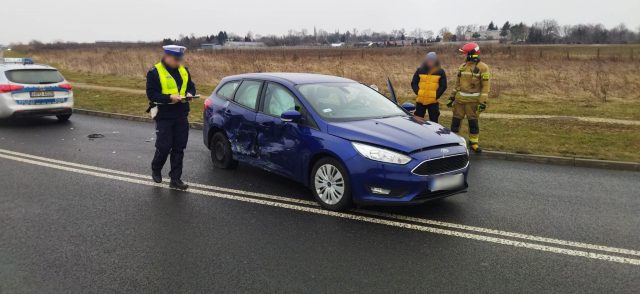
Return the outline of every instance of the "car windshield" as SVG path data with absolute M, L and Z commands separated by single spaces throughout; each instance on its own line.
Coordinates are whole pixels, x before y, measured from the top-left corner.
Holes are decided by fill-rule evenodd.
M 398 116 L 405 116 L 406 114 L 400 107 L 376 91 L 364 85 L 357 83 L 319 83 L 317 84 L 306 84 L 297 86 L 298 89 L 319 115 L 325 119 L 331 121 L 345 121 Z
M 24 69 L 22 70 L 10 70 L 5 73 L 9 81 L 20 84 L 52 84 L 61 82 L 64 80 L 61 74 L 57 70 L 51 69 Z

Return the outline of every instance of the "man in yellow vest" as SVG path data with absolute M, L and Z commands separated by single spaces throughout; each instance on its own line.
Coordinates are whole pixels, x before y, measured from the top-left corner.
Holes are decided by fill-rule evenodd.
M 423 63 L 414 74 L 411 85 L 414 92 L 417 96 L 416 101 L 416 108 L 414 115 L 422 120 L 428 111 L 429 120 L 438 123 L 438 119 L 440 115 L 438 99 L 443 95 L 447 88 L 447 78 L 444 69 L 441 68 L 439 60 L 435 52 L 428 52 Z
M 478 119 L 480 114 L 487 108 L 488 96 L 490 89 L 490 78 L 489 67 L 484 63 L 480 61 L 480 47 L 475 43 L 466 43 L 459 51 L 466 56 L 466 62 L 459 67 L 455 89 L 447 104 L 449 108 L 453 107 L 453 117 L 451 127 L 452 132 L 459 133 L 461 122 L 466 116 L 469 124 L 469 144 L 471 149 L 477 153 L 481 152 L 479 145 L 479 133 L 480 131 Z
M 170 188 L 185 190 L 189 187 L 181 180 L 183 165 L 184 150 L 187 145 L 189 130 L 188 116 L 190 109 L 188 101 L 196 94 L 195 85 L 188 70 L 182 64 L 184 53 L 186 48 L 182 46 L 170 45 L 163 47 L 164 53 L 163 59 L 147 72 L 147 84 L 146 91 L 150 104 L 149 110 L 156 121 L 156 150 L 151 166 L 153 180 L 158 183 L 162 183 L 162 176 L 161 171 L 169 156 L 171 166 L 170 175 Z

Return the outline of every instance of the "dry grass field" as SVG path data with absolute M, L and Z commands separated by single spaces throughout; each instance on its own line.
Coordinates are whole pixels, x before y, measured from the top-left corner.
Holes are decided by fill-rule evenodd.
M 635 120 L 640 120 L 640 45 L 584 46 L 555 46 L 483 45 L 483 59 L 491 68 L 493 80 L 488 113 L 535 114 L 547 114 L 565 116 L 583 116 Z M 343 76 L 368 84 L 377 84 L 385 92 L 386 78 L 390 77 L 402 101 L 410 101 L 414 98 L 410 86 L 411 77 L 426 51 L 437 51 L 449 76 L 450 86 L 455 82 L 455 71 L 462 60 L 454 46 L 435 46 L 431 48 L 343 49 L 254 49 L 205 51 L 193 50 L 188 52 L 187 63 L 202 94 L 208 95 L 223 76 L 249 72 L 311 72 Z M 519 152 L 620 160 L 640 161 L 640 130 L 635 126 L 595 123 L 579 123 L 569 119 L 549 120 L 513 120 L 484 118 L 482 142 L 487 149 Z M 144 89 L 145 73 L 161 56 L 161 50 L 131 48 L 127 50 L 100 48 L 76 50 L 51 50 L 16 53 L 32 56 L 39 62 L 52 64 L 60 68 L 69 80 L 91 84 L 138 89 Z M 76 88 L 77 107 L 142 115 L 146 104 L 144 95 L 134 95 L 113 91 L 101 91 Z M 199 120 L 201 105 L 194 105 L 193 120 Z M 449 117 L 444 116 L 443 125 L 448 126 Z
M 640 45 L 586 46 L 523 46 L 487 45 L 482 47 L 484 61 L 490 65 L 493 78 L 491 112 L 510 113 L 547 114 L 605 117 L 640 120 L 640 76 L 637 72 L 640 62 Z M 249 72 L 311 72 L 343 76 L 368 84 L 376 84 L 384 88 L 387 76 L 391 78 L 401 99 L 410 100 L 414 98 L 409 84 L 412 75 L 424 54 L 430 50 L 438 52 L 453 84 L 457 67 L 462 61 L 454 46 L 435 46 L 431 48 L 346 49 L 289 49 L 219 50 L 211 51 L 193 50 L 189 52 L 187 62 L 195 80 L 209 90 L 225 76 Z M 39 61 L 54 64 L 70 73 L 95 74 L 108 77 L 94 79 L 90 82 L 109 84 L 109 76 L 116 76 L 117 86 L 141 86 L 146 72 L 161 56 L 160 50 L 131 48 L 126 50 L 105 49 L 52 50 L 28 52 Z

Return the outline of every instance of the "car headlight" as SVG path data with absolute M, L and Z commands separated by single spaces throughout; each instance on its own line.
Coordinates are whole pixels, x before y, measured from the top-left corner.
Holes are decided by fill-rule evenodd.
M 403 165 L 411 161 L 410 157 L 396 152 L 385 149 L 372 146 L 360 143 L 352 142 L 352 144 L 357 151 L 364 157 L 372 160 L 377 161 L 394 164 L 398 164 Z
M 463 146 L 463 147 L 467 148 L 467 143 L 464 137 L 460 136 L 458 136 L 460 141 L 459 140 L 459 145 Z

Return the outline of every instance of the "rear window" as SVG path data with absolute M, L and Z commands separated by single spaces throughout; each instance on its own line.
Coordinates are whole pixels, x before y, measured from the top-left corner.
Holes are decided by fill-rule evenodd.
M 217 92 L 218 96 L 229 99 L 233 99 L 233 96 L 236 90 L 236 89 L 240 83 L 240 81 L 233 81 L 227 83 L 220 88 Z
M 62 82 L 64 79 L 62 75 L 56 70 L 48 69 L 23 69 L 19 70 L 12 70 L 5 72 L 5 74 L 10 82 L 21 84 L 50 84 Z

